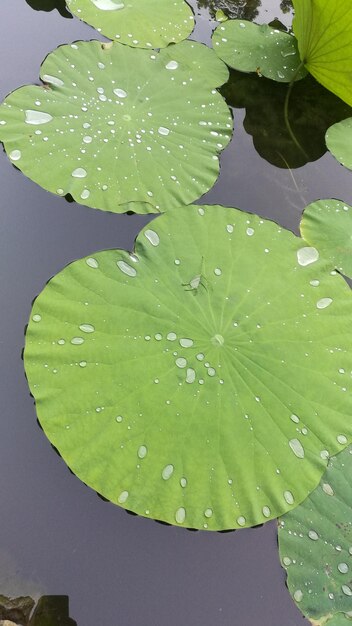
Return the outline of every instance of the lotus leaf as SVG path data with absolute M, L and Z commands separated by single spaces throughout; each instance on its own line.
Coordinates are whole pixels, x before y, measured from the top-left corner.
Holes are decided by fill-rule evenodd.
M 309 72 L 322 84 L 352 106 L 352 7 L 351 0 L 293 0 L 295 15 L 293 22 L 293 29 L 298 41 L 300 56 Z
M 109 38 L 133 47 L 146 48 L 164 48 L 170 43 L 176 43 L 188 38 L 194 27 L 194 17 L 190 6 L 183 0 L 67 0 L 66 4 L 71 12 Z
M 73 472 L 104 497 L 136 513 L 183 526 L 211 530 L 238 528 L 262 523 L 298 505 L 316 487 L 327 465 L 327 450 L 335 454 L 352 440 L 352 399 L 349 373 L 352 369 L 352 338 L 350 330 L 352 295 L 343 278 L 335 272 L 332 276 L 315 248 L 271 222 L 238 210 L 214 206 L 190 206 L 167 212 L 141 231 L 132 254 L 119 250 L 106 250 L 72 263 L 49 282 L 34 304 L 26 336 L 25 366 L 30 388 L 36 400 L 38 417 L 46 433 Z
M 218 26 L 213 35 L 213 43 L 214 49 L 221 59 L 227 63 L 230 67 L 245 72 L 253 72 L 279 82 L 290 82 L 294 79 L 300 79 L 307 73 L 303 67 L 299 69 L 300 61 L 296 39 L 292 35 L 264 24 L 259 25 L 243 20 L 230 20 Z
M 331 199 L 314 202 L 307 206 L 304 212 L 300 227 L 301 233 L 305 240 L 318 249 L 321 256 L 329 262 L 331 269 L 337 269 L 345 275 L 352 279 L 352 207 L 341 201 Z
M 41 68 L 41 76 L 44 86 L 25 86 L 11 93 L 0 107 L 0 137 L 11 161 L 29 177 L 47 190 L 60 195 L 70 194 L 77 202 L 92 207 L 119 213 L 129 209 L 143 213 L 154 212 L 190 203 L 211 188 L 219 173 L 218 153 L 226 146 L 231 137 L 233 124 L 229 109 L 216 88 L 228 79 L 228 70 L 212 51 L 204 45 L 189 41 L 174 45 L 157 53 L 116 44 L 91 41 L 61 46 L 47 57 Z
M 329 150 L 340 163 L 346 167 L 352 170 L 352 117 L 344 120 L 331 126 L 327 131 L 326 136 L 326 144 Z
M 302 504 L 282 518 L 279 525 L 279 546 L 282 565 L 286 569 L 289 590 L 300 609 L 315 626 L 348 626 L 352 612 L 352 486 L 351 482 L 352 462 L 352 447 L 350 446 L 339 454 L 331 458 L 326 471 L 318 487 Z M 342 372 L 340 377 L 346 377 L 350 375 Z

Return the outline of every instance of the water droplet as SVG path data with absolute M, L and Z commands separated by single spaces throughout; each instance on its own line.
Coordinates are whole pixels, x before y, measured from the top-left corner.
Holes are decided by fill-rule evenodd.
M 83 168 L 77 168 L 71 173 L 72 177 L 79 178 L 85 178 L 87 175 L 87 171 Z
M 229 224 L 226 227 L 227 232 L 229 233 L 233 233 L 234 229 L 233 225 Z
M 215 376 L 216 372 L 214 368 L 210 367 L 209 367 L 207 371 L 208 375 L 211 377 Z
M 21 158 L 22 154 L 20 150 L 14 150 L 10 152 L 9 157 L 12 161 L 17 161 Z
M 319 253 L 317 249 L 313 247 L 304 247 L 297 251 L 297 258 L 299 265 L 304 266 L 306 266 L 315 262 L 319 259 Z
M 33 314 L 32 320 L 35 322 L 40 322 L 41 320 L 42 319 L 40 314 L 35 314 L 34 316 Z
M 92 141 L 92 137 L 87 135 L 83 137 L 83 142 L 87 144 L 90 144 Z
M 310 283 L 310 285 L 314 287 L 318 287 L 320 283 L 320 281 L 318 280 L 311 280 Z
M 71 344 L 76 345 L 80 345 L 84 343 L 84 339 L 81 337 L 73 337 L 71 340 Z
M 211 518 L 213 514 L 213 512 L 211 508 L 207 508 L 204 512 L 205 517 L 207 518 Z
M 326 483 L 323 483 L 322 488 L 325 493 L 330 496 L 333 496 L 334 494 L 334 492 L 330 484 Z
M 302 601 L 303 597 L 303 592 L 300 590 L 296 590 L 294 593 L 294 600 L 299 603 L 300 602 Z
M 123 416 L 119 415 L 120 416 L 116 416 L 115 420 L 117 421 L 115 422 L 121 423 L 123 420 Z
M 187 485 L 187 479 L 184 477 L 183 476 L 180 480 L 180 484 L 182 488 L 185 488 Z
M 113 90 L 113 91 L 116 96 L 120 98 L 126 98 L 127 96 L 127 92 L 125 90 L 118 88 L 117 88 Z
M 294 454 L 299 458 L 303 459 L 305 455 L 303 446 L 302 445 L 298 439 L 292 439 L 289 441 L 289 445 Z
M 341 588 L 343 593 L 347 596 L 352 596 L 352 592 L 351 588 L 347 585 L 343 585 Z
M 117 264 L 118 268 L 125 274 L 131 277 L 135 277 L 137 275 L 137 271 L 132 267 L 124 261 L 120 260 L 116 262 L 118 263 Z
M 294 497 L 291 491 L 285 491 L 284 494 L 284 498 L 286 502 L 290 505 L 292 505 L 294 502 Z
M 87 362 L 85 361 L 80 361 L 79 365 L 80 367 L 85 368 L 87 366 Z
M 193 346 L 193 340 L 188 338 L 181 338 L 179 341 L 180 345 L 185 348 L 188 348 Z
M 345 563 L 339 563 L 338 565 L 338 569 L 340 573 L 345 574 L 349 571 L 349 566 Z
M 26 110 L 25 113 L 25 122 L 28 124 L 36 125 L 40 125 L 45 124 L 53 120 L 53 117 L 49 114 L 41 111 L 33 110 Z
M 86 259 L 86 264 L 90 267 L 96 269 L 99 267 L 99 264 L 97 260 L 91 257 L 91 258 Z
M 292 563 L 292 560 L 288 557 L 284 557 L 282 562 L 285 567 L 289 567 Z
M 79 326 L 79 329 L 83 332 L 88 333 L 92 333 L 95 331 L 95 327 L 93 325 L 89 324 L 83 324 Z
M 223 336 L 219 334 L 217 334 L 213 336 L 211 340 L 211 343 L 216 346 L 223 346 L 225 341 Z
M 88 199 L 90 195 L 90 191 L 88 189 L 84 189 L 86 190 L 83 190 L 80 197 L 84 200 Z
M 184 508 L 182 507 L 180 507 L 176 512 L 175 516 L 176 522 L 180 524 L 184 523 L 186 516 L 186 512 Z
M 169 464 L 165 466 L 162 471 L 162 478 L 165 480 L 169 480 L 169 479 L 172 475 L 174 471 L 174 466 L 171 464 Z
M 255 231 L 254 230 L 253 228 L 247 228 L 246 232 L 248 236 L 253 236 Z
M 178 62 L 171 60 L 173 61 L 168 62 L 166 66 L 165 65 L 166 69 L 171 70 L 176 70 L 179 66 Z
M 222 270 L 220 268 L 216 268 L 214 269 L 214 273 L 216 276 L 220 276 L 222 274 Z
M 123 9 L 125 6 L 123 2 L 115 2 L 112 0 L 91 0 L 91 1 L 95 6 L 97 8 L 104 11 L 113 11 Z
M 262 511 L 264 517 L 269 518 L 271 514 L 271 511 L 269 507 L 268 506 L 264 506 L 262 510 Z
M 291 414 L 290 419 L 295 423 L 299 423 L 300 420 L 298 416 L 294 414 Z
M 237 518 L 237 524 L 242 527 L 245 526 L 246 522 L 246 521 L 245 517 L 241 516 Z
M 118 502 L 121 504 L 125 503 L 128 498 L 129 494 L 129 492 L 127 491 L 122 491 L 118 497 Z
M 159 127 L 158 130 L 158 132 L 160 135 L 167 136 L 169 135 L 170 131 L 168 128 L 164 127 Z
M 151 244 L 151 245 L 155 247 L 159 245 L 160 241 L 160 239 L 158 235 L 155 231 L 149 229 L 145 231 L 144 234 L 147 239 Z
M 146 457 L 147 453 L 147 447 L 145 445 L 141 445 L 138 450 L 138 456 L 140 459 L 144 459 Z
M 310 530 L 308 533 L 308 536 L 311 540 L 316 541 L 319 539 L 319 535 L 314 530 Z
M 48 74 L 44 74 L 42 78 L 43 82 L 51 84 L 55 86 L 60 87 L 64 85 L 64 82 L 60 79 L 54 76 Z
M 196 377 L 196 373 L 194 369 L 188 367 L 186 377 L 186 382 L 188 383 L 192 383 L 194 382 Z
M 323 298 L 319 300 L 316 305 L 318 309 L 324 309 L 326 308 L 331 304 L 333 300 L 330 298 Z
M 339 444 L 343 445 L 347 444 L 347 439 L 345 435 L 341 434 L 337 436 L 337 440 Z
M 187 365 L 187 360 L 185 358 L 181 357 L 178 357 L 175 362 L 177 366 L 177 367 L 181 368 L 185 368 Z
M 173 332 L 171 332 L 167 334 L 167 340 L 171 341 L 175 341 L 177 339 L 177 335 Z

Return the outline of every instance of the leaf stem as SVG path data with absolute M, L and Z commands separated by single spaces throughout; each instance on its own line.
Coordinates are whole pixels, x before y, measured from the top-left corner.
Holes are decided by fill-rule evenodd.
M 290 98 L 294 84 L 299 73 L 304 66 L 304 61 L 301 61 L 294 74 L 287 90 L 284 106 L 284 116 L 286 127 L 291 138 L 294 143 L 298 149 L 302 152 L 305 157 L 309 160 L 309 158 L 307 154 L 299 142 L 294 133 L 291 126 L 289 119 L 289 104 Z

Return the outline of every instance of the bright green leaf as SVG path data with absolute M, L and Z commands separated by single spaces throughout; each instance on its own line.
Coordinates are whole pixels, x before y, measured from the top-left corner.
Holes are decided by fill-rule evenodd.
M 327 452 L 336 453 L 352 441 L 352 399 L 350 378 L 338 370 L 352 371 L 351 292 L 341 276 L 331 274 L 315 249 L 274 223 L 232 208 L 191 206 L 168 212 L 146 227 L 138 236 L 133 254 L 110 249 L 72 263 L 51 280 L 34 304 L 26 336 L 25 368 L 41 424 L 47 435 L 74 473 L 106 498 L 137 513 L 187 527 L 216 530 L 258 525 L 298 505 L 317 485 L 326 467 Z
M 72 13 L 95 28 L 109 38 L 134 47 L 145 48 L 164 48 L 170 43 L 176 43 L 188 38 L 194 27 L 194 17 L 190 6 L 183 0 L 70 0 L 66 0 L 66 4 Z
M 307 206 L 304 211 L 300 227 L 301 233 L 305 240 L 318 249 L 321 257 L 324 257 L 332 269 L 337 269 L 345 275 L 352 279 L 352 207 L 341 201 L 331 199 L 314 202 Z
M 0 107 L 0 138 L 10 159 L 23 173 L 49 191 L 61 195 L 70 194 L 77 202 L 92 207 L 119 213 L 128 209 L 143 213 L 154 212 L 187 204 L 198 198 L 212 187 L 219 173 L 219 153 L 228 143 L 231 137 L 233 124 L 229 109 L 216 88 L 228 79 L 228 70 L 212 51 L 204 45 L 189 41 L 174 45 L 157 53 L 115 44 L 102 44 L 96 40 L 61 46 L 47 57 L 41 68 L 41 79 L 48 84 L 44 87 L 26 86 L 11 93 Z
M 279 546 L 282 565 L 287 571 L 287 579 L 289 591 L 303 614 L 316 626 L 348 626 L 352 612 L 352 486 L 351 482 L 352 464 L 352 446 L 330 459 L 328 467 L 318 487 L 302 504 L 282 518 L 279 525 Z M 350 371 L 340 371 L 341 380 L 351 379 Z
M 326 133 L 326 144 L 329 150 L 340 163 L 346 167 L 352 170 L 352 117 L 344 120 L 331 126 Z
M 220 22 L 224 22 L 228 20 L 228 16 L 226 15 L 222 9 L 218 9 L 215 14 L 215 17 L 216 21 Z
M 293 28 L 298 41 L 298 45 L 301 58 L 309 72 L 322 84 L 352 106 L 352 5 L 351 0 L 293 0 L 295 15 L 293 22 Z
M 230 20 L 223 24 L 219 25 L 213 35 L 213 45 L 214 49 L 221 59 L 227 63 L 230 67 L 245 72 L 253 72 L 279 82 L 291 82 L 293 78 L 300 79 L 307 73 L 303 67 L 296 76 L 297 71 L 301 63 L 297 47 L 297 41 L 292 35 L 273 28 L 268 25 L 259 25 L 243 20 Z

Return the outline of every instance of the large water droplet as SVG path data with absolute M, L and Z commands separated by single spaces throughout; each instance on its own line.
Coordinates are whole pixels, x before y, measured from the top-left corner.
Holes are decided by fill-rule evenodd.
M 20 150 L 14 150 L 10 152 L 9 157 L 12 161 L 17 161 L 21 158 L 22 154 Z
M 46 83 L 48 83 L 56 86 L 59 87 L 64 85 L 64 82 L 60 79 L 54 76 L 48 74 L 44 74 L 46 75 L 43 75 L 42 80 Z
M 310 530 L 308 533 L 308 536 L 311 540 L 316 541 L 319 539 L 319 535 L 314 530 Z
M 124 90 L 120 88 L 117 88 L 113 90 L 113 91 L 116 96 L 120 98 L 126 98 L 127 96 L 127 92 Z
M 293 494 L 289 491 L 285 491 L 284 494 L 284 498 L 287 503 L 291 505 L 294 503 L 294 498 Z
M 194 369 L 188 367 L 186 377 L 186 382 L 188 383 L 192 383 L 194 382 L 196 377 L 196 373 Z
M 168 128 L 164 127 L 159 127 L 158 129 L 158 133 L 161 135 L 165 136 L 169 135 L 170 131 Z
M 144 234 L 148 241 L 155 247 L 159 245 L 160 241 L 160 239 L 157 233 L 154 231 L 150 229 L 149 229 L 145 231 Z
M 118 497 L 118 502 L 121 504 L 125 503 L 128 498 L 129 494 L 129 492 L 127 491 L 122 491 Z
M 145 445 L 141 445 L 138 450 L 138 456 L 140 459 L 144 459 L 146 457 L 147 453 L 147 447 Z
M 180 345 L 185 348 L 188 348 L 193 346 L 193 340 L 188 338 L 181 338 L 179 341 Z
M 178 62 L 173 60 L 169 62 L 168 62 L 166 66 L 165 65 L 166 69 L 171 70 L 176 70 L 179 66 Z
M 303 598 L 303 592 L 301 590 L 297 590 L 294 592 L 294 596 L 293 596 L 296 602 L 301 602 Z
M 125 6 L 123 2 L 115 2 L 112 0 L 91 0 L 91 1 L 95 6 L 97 8 L 104 11 L 113 11 L 123 9 Z
M 178 357 L 175 362 L 177 366 L 177 367 L 181 368 L 185 368 L 187 364 L 187 360 L 185 358 L 181 357 Z
M 313 247 L 304 247 L 297 251 L 297 257 L 298 263 L 302 266 L 306 266 L 315 262 L 319 259 L 319 253 L 317 249 Z
M 186 512 L 184 508 L 182 507 L 180 507 L 176 512 L 175 516 L 176 522 L 180 524 L 184 523 L 186 516 Z
M 303 446 L 302 445 L 298 439 L 292 439 L 289 441 L 289 445 L 294 454 L 299 458 L 303 459 L 305 455 Z
M 27 124 L 38 125 L 46 124 L 47 123 L 54 119 L 53 118 L 50 114 L 40 111 L 34 110 L 26 110 L 25 113 L 25 121 Z
M 72 177 L 79 178 L 85 178 L 87 175 L 87 171 L 83 168 L 76 168 L 72 173 Z
M 241 516 L 237 518 L 237 521 L 238 525 L 242 527 L 245 526 L 246 522 L 246 521 L 245 517 Z
M 334 496 L 334 492 L 330 484 L 326 483 L 323 483 L 322 488 L 324 492 L 325 493 L 330 496 Z
M 95 327 L 93 325 L 89 324 L 83 324 L 79 326 L 79 329 L 83 332 L 88 333 L 92 333 L 95 331 Z
M 120 259 L 117 263 L 118 268 L 125 274 L 131 277 L 135 277 L 137 275 L 137 271 L 135 269 L 125 262 L 121 260 Z
M 98 261 L 96 259 L 92 258 L 88 258 L 87 260 L 86 258 L 86 264 L 90 267 L 96 269 L 99 267 Z
M 349 566 L 345 563 L 339 563 L 338 565 L 338 569 L 340 573 L 344 574 L 348 573 L 349 569 Z
M 330 298 L 323 298 L 319 300 L 316 305 L 318 309 L 324 309 L 326 308 L 331 304 L 333 300 Z
M 162 471 L 162 477 L 164 480 L 168 480 L 172 475 L 174 471 L 174 466 L 171 464 L 169 464 L 164 467 Z

